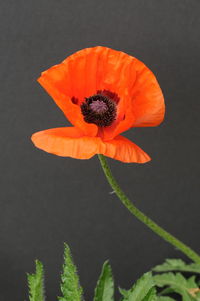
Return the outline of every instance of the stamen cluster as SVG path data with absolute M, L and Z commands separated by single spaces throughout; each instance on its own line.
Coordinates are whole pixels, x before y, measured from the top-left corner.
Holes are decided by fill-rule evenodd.
M 100 127 L 105 127 L 111 125 L 112 123 L 116 118 L 116 102 L 112 100 L 106 96 L 101 94 L 97 94 L 85 99 L 85 103 L 84 101 L 81 106 L 81 111 L 84 117 L 84 120 L 88 123 L 93 123 Z

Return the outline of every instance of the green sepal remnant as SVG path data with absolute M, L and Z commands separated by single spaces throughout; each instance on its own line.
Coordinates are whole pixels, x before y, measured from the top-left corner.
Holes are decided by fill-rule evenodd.
M 113 301 L 114 295 L 114 282 L 111 267 L 108 261 L 106 261 L 103 265 L 101 273 L 95 289 L 94 300 L 95 301 Z
M 153 271 L 158 272 L 164 272 L 177 271 L 184 272 L 195 273 L 200 274 L 200 264 L 196 263 L 186 264 L 183 260 L 179 259 L 166 259 L 164 263 L 153 268 Z
M 29 290 L 29 300 L 32 301 L 43 301 L 45 300 L 44 285 L 44 269 L 42 264 L 40 261 L 36 260 L 35 262 L 36 266 L 36 270 L 35 273 L 31 274 L 27 274 Z
M 123 297 L 122 301 L 157 301 L 156 291 L 154 287 L 155 284 L 154 283 L 152 275 L 149 271 L 148 273 L 146 273 L 138 280 L 137 281 L 130 290 L 128 290 L 120 289 L 120 293 L 121 293 Z
M 82 299 L 82 289 L 79 283 L 79 278 L 77 273 L 77 269 L 73 262 L 73 261 L 69 246 L 66 244 L 64 244 L 64 258 L 63 271 L 61 275 L 61 288 L 62 296 L 57 298 L 60 301 L 81 301 Z

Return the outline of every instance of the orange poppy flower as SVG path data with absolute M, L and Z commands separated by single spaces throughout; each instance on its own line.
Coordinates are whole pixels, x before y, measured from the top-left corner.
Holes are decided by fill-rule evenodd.
M 133 127 L 139 127 L 156 126 L 160 124 L 164 117 L 165 108 L 163 95 L 158 83 L 152 72 L 139 60 L 122 52 L 99 46 L 92 48 L 87 48 L 79 51 L 65 59 L 63 62 L 50 68 L 42 74 L 38 81 L 51 96 L 70 122 L 72 123 L 73 127 L 66 127 L 50 129 L 38 132 L 32 135 L 32 140 L 35 146 L 47 152 L 60 156 L 77 158 L 78 159 L 88 159 L 97 154 L 101 154 L 125 162 L 130 162 L 145 163 L 151 159 L 145 152 L 132 142 L 119 134 Z

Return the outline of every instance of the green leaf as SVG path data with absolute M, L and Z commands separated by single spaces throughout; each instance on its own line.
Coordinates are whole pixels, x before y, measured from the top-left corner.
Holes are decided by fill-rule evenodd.
M 81 301 L 82 299 L 82 288 L 80 287 L 79 280 L 76 267 L 73 262 L 69 246 L 66 243 L 64 246 L 64 258 L 63 271 L 61 275 L 61 291 L 63 295 L 62 297 L 58 297 L 60 301 Z
M 147 295 L 141 300 L 144 301 L 157 301 L 158 299 L 157 298 L 156 291 L 155 287 L 152 287 L 149 291 Z
M 113 301 L 114 289 L 114 284 L 112 272 L 111 267 L 108 261 L 106 261 L 103 265 L 101 273 L 95 290 L 94 301 Z
M 161 272 L 178 271 L 187 272 L 196 273 L 200 274 L 200 264 L 194 263 L 190 264 L 186 264 L 185 262 L 180 259 L 166 259 L 166 261 L 161 265 L 157 265 L 154 269 L 153 267 L 153 271 L 157 272 Z
M 167 296 L 161 296 L 159 297 L 158 297 L 157 301 L 174 301 L 176 300 L 172 298 Z
M 127 298 L 129 295 L 129 290 L 123 289 L 119 287 L 119 291 L 124 298 Z
M 174 292 L 174 290 L 170 287 L 165 287 L 159 294 L 160 296 L 165 295 L 167 295 Z
M 29 274 L 27 275 L 28 279 L 29 291 L 29 300 L 32 301 L 43 301 L 45 300 L 44 291 L 44 271 L 42 263 L 40 261 L 36 260 L 35 262 L 36 266 L 36 269 L 35 274 Z
M 159 287 L 164 287 L 166 286 L 171 288 L 175 292 L 181 295 L 182 295 L 183 301 L 188 301 L 195 300 L 191 295 L 189 292 L 190 289 L 197 288 L 197 284 L 195 282 L 195 277 L 193 276 L 188 279 L 184 278 L 182 274 L 178 273 L 174 273 L 168 272 L 170 273 L 165 273 L 161 275 L 158 275 L 154 276 L 154 280 L 156 285 Z
M 153 275 L 149 272 L 147 273 L 146 273 L 135 283 L 131 289 L 127 291 L 125 290 L 120 289 L 120 291 L 124 298 L 123 297 L 123 301 L 152 301 L 156 300 L 155 297 L 154 290 L 151 289 L 154 287 L 154 282 L 152 276 Z

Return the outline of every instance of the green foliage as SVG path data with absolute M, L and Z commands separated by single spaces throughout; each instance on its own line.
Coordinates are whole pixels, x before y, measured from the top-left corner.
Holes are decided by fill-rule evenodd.
M 152 271 L 160 273 L 153 276 L 151 272 L 146 273 L 128 290 L 118 288 L 122 296 L 121 301 L 176 301 L 171 296 L 172 293 L 179 294 L 183 301 L 200 301 L 200 293 L 199 282 L 197 282 L 195 276 L 187 278 L 181 273 L 187 272 L 200 274 L 200 265 L 195 263 L 187 264 L 183 261 L 179 259 L 167 259 L 163 264 L 155 267 Z M 61 276 L 61 288 L 62 296 L 57 298 L 60 301 L 83 301 L 82 289 L 80 286 L 76 266 L 74 265 L 70 250 L 70 249 L 66 243 L 64 246 L 64 259 L 63 270 Z M 114 301 L 114 282 L 111 267 L 107 260 L 103 265 L 96 287 L 93 301 Z M 29 296 L 29 301 L 45 301 L 44 292 L 44 271 L 42 263 L 36 259 L 36 271 L 32 274 L 28 274 Z M 157 293 L 156 287 L 159 288 Z
M 157 301 L 174 301 L 176 300 L 172 298 L 167 296 L 161 296 L 157 298 Z
M 161 265 L 157 265 L 153 270 L 153 271 L 158 272 L 164 272 L 175 271 L 188 272 L 200 274 L 200 264 L 194 263 L 190 264 L 186 264 L 183 260 L 179 259 L 166 259 L 166 261 Z
M 114 284 L 112 272 L 111 267 L 108 261 L 106 261 L 103 265 L 101 273 L 95 290 L 94 301 L 113 301 L 114 291 Z
M 32 301 L 43 301 L 45 300 L 44 293 L 44 271 L 42 263 L 40 261 L 36 260 L 35 265 L 36 263 L 36 269 L 35 274 L 29 274 L 27 275 L 29 288 L 29 300 Z
M 182 274 L 178 273 L 175 273 L 170 272 L 154 276 L 154 280 L 156 285 L 159 287 L 169 287 L 172 291 L 177 293 L 181 295 L 183 301 L 189 301 L 198 300 L 193 297 L 191 293 L 190 294 L 191 289 L 194 289 L 198 287 L 195 281 L 195 276 L 193 276 L 188 279 L 185 278 Z
M 156 293 L 154 286 L 154 283 L 153 278 L 151 273 L 150 272 L 145 274 L 133 285 L 133 287 L 129 290 L 120 289 L 120 293 L 121 293 L 123 297 L 122 301 L 155 301 L 157 300 Z
M 69 246 L 66 243 L 64 246 L 64 258 L 63 271 L 61 275 L 61 291 L 63 295 L 62 297 L 58 297 L 60 301 L 81 301 L 82 299 L 82 289 L 79 284 L 79 278 L 78 278 L 76 266 L 74 265 Z
M 158 299 L 156 294 L 156 290 L 155 287 L 152 287 L 149 291 L 147 295 L 146 294 L 145 298 L 142 299 L 142 301 L 157 301 Z

